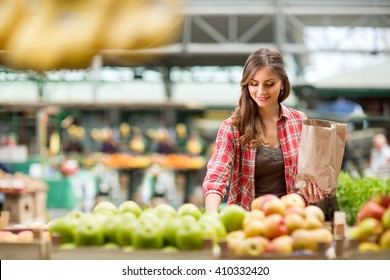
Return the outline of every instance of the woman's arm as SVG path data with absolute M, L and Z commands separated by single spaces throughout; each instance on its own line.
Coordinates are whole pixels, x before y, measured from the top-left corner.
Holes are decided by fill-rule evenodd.
M 221 195 L 211 193 L 205 197 L 205 208 L 206 212 L 214 212 L 218 213 L 219 206 L 222 200 Z

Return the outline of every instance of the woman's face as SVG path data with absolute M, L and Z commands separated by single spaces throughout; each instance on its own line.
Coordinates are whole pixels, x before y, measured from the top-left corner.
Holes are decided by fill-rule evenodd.
M 252 98 L 257 104 L 260 107 L 265 107 L 274 106 L 278 104 L 278 100 L 280 92 L 283 88 L 282 80 L 275 74 L 266 67 L 257 70 L 249 82 L 248 87 L 249 92 Z

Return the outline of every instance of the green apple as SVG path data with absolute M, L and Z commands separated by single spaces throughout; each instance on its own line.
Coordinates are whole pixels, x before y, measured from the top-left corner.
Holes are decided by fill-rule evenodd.
M 196 223 L 189 224 L 185 224 L 180 228 L 178 230 L 175 237 L 176 241 L 177 247 L 182 250 L 199 250 L 203 248 L 204 239 L 203 236 L 202 229 L 198 222 L 194 222 Z
M 214 228 L 217 233 L 218 239 L 221 239 L 225 237 L 227 233 L 227 231 L 224 225 L 220 219 L 218 218 L 217 214 L 215 215 L 210 215 L 206 213 L 199 219 L 199 222 L 202 226 L 202 224 L 206 224 L 210 225 Z
M 118 209 L 116 205 L 109 201 L 99 201 L 92 210 L 92 213 L 96 214 L 97 213 L 109 213 L 114 214 L 118 213 Z
M 109 219 L 107 219 L 105 223 L 102 224 L 105 238 L 105 242 L 110 243 L 117 243 L 116 239 L 116 235 L 117 227 L 118 227 L 124 222 L 125 218 L 121 215 L 117 214 L 119 215 L 114 215 Z
M 128 212 L 132 212 L 133 213 L 138 217 L 140 216 L 143 210 L 142 209 L 140 205 L 136 202 L 131 200 L 128 200 L 123 202 L 119 205 L 118 209 L 120 213 Z
M 121 246 L 125 247 L 132 246 L 133 244 L 133 234 L 136 228 L 139 227 L 139 221 L 136 219 L 132 219 L 134 220 L 124 218 L 122 223 L 118 224 L 116 228 L 115 235 L 115 239 L 117 243 Z
M 153 209 L 149 209 L 151 210 L 144 210 L 140 216 L 139 215 L 138 219 L 141 224 L 152 224 L 159 227 L 161 226 L 161 219 Z
M 103 245 L 105 241 L 104 231 L 101 222 L 94 215 L 90 213 L 86 213 L 80 220 L 78 226 L 76 230 L 75 241 L 76 245 L 81 246 L 94 246 Z
M 158 216 L 163 217 L 167 216 L 174 217 L 178 214 L 177 213 L 174 207 L 168 204 L 164 203 L 163 203 L 154 207 L 154 210 Z
M 85 213 L 79 210 L 72 210 L 70 211 L 67 213 L 66 213 L 65 217 L 70 218 L 80 219 L 84 214 Z
M 78 225 L 78 219 L 67 217 L 58 217 L 53 220 L 49 223 L 49 227 L 48 229 L 51 235 L 52 234 L 57 234 L 61 236 L 61 240 L 60 242 L 61 244 L 70 243 L 74 242 L 75 234 L 76 229 Z
M 184 220 L 180 217 L 176 217 L 166 221 L 166 223 L 164 225 L 163 231 L 164 243 L 168 246 L 176 246 L 176 233 L 180 227 L 181 228 L 184 224 Z M 195 218 L 194 221 L 195 222 L 196 222 Z
M 230 232 L 243 229 L 243 221 L 246 215 L 246 210 L 240 206 L 235 204 L 230 204 L 221 209 L 219 213 L 219 217 L 228 232 Z
M 196 221 L 197 220 L 202 216 L 202 213 L 199 208 L 194 204 L 190 203 L 186 203 L 179 206 L 179 208 L 177 210 L 177 214 L 180 216 L 189 215 L 195 217 Z
M 169 253 L 174 252 L 178 252 L 179 250 L 177 247 L 173 246 L 167 246 L 163 247 L 162 251 L 165 252 Z
M 219 238 L 216 228 L 211 224 L 209 223 L 199 223 L 201 229 L 203 240 L 212 240 L 212 242 L 214 245 L 218 244 Z
M 157 227 L 151 223 L 144 223 L 146 224 L 141 224 L 136 228 L 135 229 L 133 233 L 133 245 L 135 249 L 159 249 L 163 248 L 164 244 L 163 232 L 160 227 Z

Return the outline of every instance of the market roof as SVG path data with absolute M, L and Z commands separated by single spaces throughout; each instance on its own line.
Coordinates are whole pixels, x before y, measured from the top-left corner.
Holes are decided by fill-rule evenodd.
M 390 69 L 390 59 L 380 64 L 373 65 L 357 70 L 352 71 L 326 78 L 310 83 L 308 82 L 298 83 L 292 86 L 299 96 L 317 96 L 326 98 L 331 97 L 351 97 L 355 98 L 376 97 L 390 97 L 390 81 L 389 77 Z

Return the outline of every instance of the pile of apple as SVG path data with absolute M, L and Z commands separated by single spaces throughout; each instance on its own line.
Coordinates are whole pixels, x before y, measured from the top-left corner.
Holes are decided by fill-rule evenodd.
M 176 209 L 168 204 L 161 204 L 152 208 L 142 209 L 135 201 L 129 200 L 123 202 L 118 206 L 108 201 L 99 202 L 93 209 L 90 214 L 75 210 L 68 212 L 65 216 L 56 218 L 49 223 L 49 233 L 61 235 L 61 247 L 69 249 L 80 246 L 102 246 L 110 248 L 123 248 L 127 250 L 148 249 L 159 249 L 168 251 L 187 250 L 198 250 L 203 248 L 206 239 L 211 240 L 215 244 L 228 233 L 216 214 L 202 213 L 196 205 L 189 203 L 183 204 Z
M 34 240 L 34 235 L 32 231 L 28 230 L 22 230 L 18 232 L 14 232 L 6 230 L 2 231 L 0 231 L 0 243 L 32 243 Z
M 379 196 L 373 198 L 364 204 L 359 210 L 357 216 L 357 223 L 348 231 L 348 238 L 351 240 L 357 240 L 359 244 L 357 248 L 359 252 L 376 252 L 382 250 L 390 250 L 390 194 L 387 195 Z
M 301 196 L 295 193 L 291 193 L 280 198 L 271 194 L 264 195 L 256 198 L 252 201 L 251 210 L 240 216 L 240 219 L 236 219 L 237 227 L 233 230 L 227 226 L 228 232 L 226 239 L 227 245 L 229 252 L 236 256 L 260 256 L 269 253 L 286 255 L 291 254 L 296 251 L 306 251 L 313 253 L 317 251 L 319 243 L 325 243 L 328 247 L 333 242 L 333 235 L 330 230 L 324 227 L 324 221 L 325 217 L 323 212 L 319 207 L 312 205 L 306 206 L 305 202 Z M 228 206 L 225 210 L 220 211 L 220 215 L 224 216 L 223 211 L 226 212 L 228 207 L 232 207 L 236 208 L 238 206 Z

